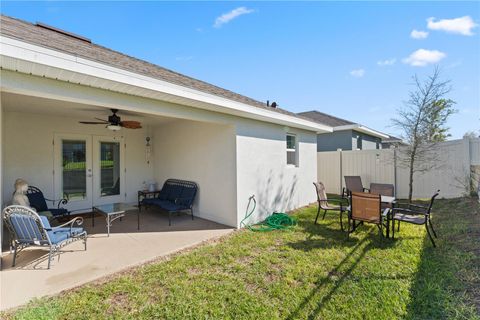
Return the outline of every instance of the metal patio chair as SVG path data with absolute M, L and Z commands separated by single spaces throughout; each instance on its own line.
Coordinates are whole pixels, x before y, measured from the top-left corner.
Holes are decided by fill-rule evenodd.
M 371 223 L 376 224 L 380 232 L 383 238 L 383 227 L 385 227 L 388 235 L 389 228 L 388 217 L 390 209 L 381 210 L 381 195 L 361 192 L 352 192 L 350 199 L 350 209 L 348 217 L 348 235 L 355 230 L 357 226 L 363 223 Z M 355 224 L 357 220 L 359 223 Z
M 350 193 L 355 192 L 369 192 L 369 189 L 363 187 L 362 181 L 360 176 L 344 176 L 345 183 L 345 187 L 344 187 L 342 192 L 342 196 L 345 197 L 349 196 Z
M 415 204 L 399 204 L 394 208 L 392 210 L 392 239 L 395 235 L 395 221 L 398 221 L 398 227 L 397 232 L 400 228 L 400 222 L 404 222 L 413 224 L 418 225 L 425 225 L 426 230 L 429 237 L 431 241 L 433 246 L 436 247 L 436 245 L 432 236 L 429 229 L 429 225 L 432 231 L 435 238 L 437 238 L 437 235 L 433 227 L 431 220 L 431 210 L 435 199 L 439 194 L 440 190 L 436 190 L 438 191 L 431 197 L 430 202 L 428 206 L 423 206 Z
M 68 199 L 53 200 L 45 198 L 41 190 L 34 186 L 29 186 L 26 194 L 30 202 L 30 206 L 38 212 L 42 212 L 47 211 L 51 212 L 54 217 L 58 217 L 69 216 L 70 212 L 66 209 L 61 206 L 68 204 Z M 46 201 L 50 201 L 54 204 L 58 201 L 57 208 L 49 208 Z
M 344 231 L 343 222 L 342 220 L 343 212 L 347 210 L 348 204 L 344 205 L 345 199 L 328 199 L 326 193 L 324 184 L 321 182 L 315 183 L 314 181 L 314 185 L 316 190 L 318 206 L 317 215 L 315 221 L 316 225 L 321 210 L 324 210 L 322 220 L 325 219 L 325 214 L 326 216 L 327 211 L 331 211 L 331 210 L 340 212 L 340 222 L 341 230 Z M 329 202 L 335 202 L 339 204 L 334 206 L 330 205 Z
M 370 186 L 369 193 L 371 194 L 375 194 L 385 196 L 394 197 L 394 186 L 393 184 L 389 184 L 371 183 Z M 382 203 L 381 206 L 382 211 L 386 208 L 391 208 L 394 206 L 390 203 L 388 204 L 386 203 Z
M 31 246 L 49 247 L 48 264 L 48 270 L 55 254 L 59 254 L 59 250 L 66 245 L 78 240 L 83 240 L 86 251 L 87 247 L 87 233 L 82 227 L 74 227 L 74 225 L 81 225 L 83 222 L 83 218 L 77 217 L 64 224 L 55 227 L 51 227 L 48 220 L 45 216 L 39 216 L 33 209 L 23 206 L 13 205 L 5 208 L 3 212 L 5 224 L 11 235 L 11 245 L 13 248 L 13 260 L 12 267 L 15 267 L 16 257 L 21 250 Z

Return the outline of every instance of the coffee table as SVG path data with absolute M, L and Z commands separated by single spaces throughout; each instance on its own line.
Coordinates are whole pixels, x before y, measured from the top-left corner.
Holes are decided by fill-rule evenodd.
M 139 209 L 134 204 L 122 203 L 113 203 L 109 204 L 94 206 L 92 208 L 92 227 L 94 227 L 94 219 L 95 213 L 99 213 L 106 217 L 106 221 L 108 238 L 110 234 L 110 229 L 112 222 L 116 220 L 125 216 L 126 212 L 130 210 Z M 140 214 L 139 210 L 137 210 L 137 228 L 139 231 L 140 219 Z

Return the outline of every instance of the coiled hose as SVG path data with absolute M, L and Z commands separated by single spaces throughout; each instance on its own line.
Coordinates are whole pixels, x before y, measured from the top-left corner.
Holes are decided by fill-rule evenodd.
M 289 229 L 295 226 L 297 223 L 295 219 L 285 213 L 281 213 L 273 212 L 273 214 L 269 216 L 262 222 L 252 225 L 248 225 L 244 222 L 254 213 L 256 206 L 256 200 L 253 194 L 249 199 L 248 206 L 247 204 L 246 213 L 244 218 L 239 225 L 248 229 L 252 231 L 258 232 Z M 250 205 L 253 203 L 253 208 L 249 211 Z

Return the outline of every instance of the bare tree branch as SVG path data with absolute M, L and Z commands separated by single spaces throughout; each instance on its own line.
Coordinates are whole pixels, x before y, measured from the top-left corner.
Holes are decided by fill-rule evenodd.
M 413 177 L 415 172 L 424 172 L 440 166 L 438 162 L 438 154 L 433 150 L 437 142 L 444 141 L 449 135 L 446 123 L 450 115 L 457 111 L 453 108 L 454 100 L 444 98 L 452 90 L 450 80 L 440 81 L 440 68 L 436 66 L 432 75 L 422 82 L 416 74 L 413 77 L 414 90 L 410 91 L 408 100 L 404 102 L 403 108 L 397 110 L 397 118 L 392 119 L 392 125 L 398 128 L 403 132 L 402 136 L 408 144 L 399 154 L 399 164 L 409 168 L 409 201 L 411 201 L 413 192 Z

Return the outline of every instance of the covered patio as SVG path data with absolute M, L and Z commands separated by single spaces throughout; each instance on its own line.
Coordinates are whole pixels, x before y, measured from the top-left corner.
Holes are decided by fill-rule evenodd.
M 1 292 L 0 310 L 10 309 L 26 303 L 32 298 L 55 294 L 110 275 L 117 272 L 157 259 L 203 242 L 217 238 L 232 232 L 233 228 L 200 218 L 196 218 L 192 221 L 188 215 L 177 215 L 172 226 L 168 227 L 168 216 L 151 208 L 149 211 L 141 210 L 140 223 L 140 230 L 137 230 L 137 212 L 129 211 L 122 221 L 118 220 L 112 224 L 111 235 L 107 238 L 105 219 L 99 215 L 95 219 L 95 228 L 92 227 L 90 215 L 85 216 L 84 225 L 88 233 L 87 251 L 83 251 L 83 244 L 79 241 L 62 248 L 60 255 L 53 260 L 51 269 L 47 270 L 47 261 L 48 251 L 37 247 L 27 249 L 19 254 L 16 266 L 11 268 L 12 256 L 8 251 L 3 253 L 3 269 L 0 274 Z

